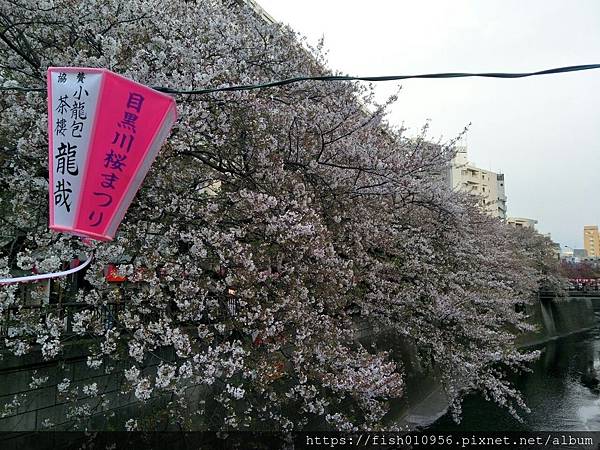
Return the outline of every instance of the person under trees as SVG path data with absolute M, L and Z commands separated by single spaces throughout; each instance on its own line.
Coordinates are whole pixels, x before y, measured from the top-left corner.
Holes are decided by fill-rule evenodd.
M 112 242 L 85 245 L 76 237 L 48 232 L 46 95 L 39 92 L 3 92 L 0 101 L 0 219 L 5 236 L 0 253 L 0 272 L 6 276 L 12 269 L 54 271 L 80 253 L 95 255 L 85 277 L 87 285 L 72 299 L 82 306 L 73 316 L 72 332 L 88 345 L 88 366 L 109 373 L 121 374 L 119 391 L 142 402 L 166 398 L 161 410 L 170 426 L 185 429 L 385 429 L 389 400 L 403 397 L 405 369 L 384 350 L 366 347 L 353 337 L 356 316 L 416 343 L 421 359 L 434 366 L 458 418 L 464 390 L 477 390 L 515 414 L 526 408 L 519 393 L 506 379 L 506 373 L 523 367 L 538 354 L 514 348 L 514 333 L 532 328 L 515 306 L 532 299 L 545 270 L 513 230 L 478 210 L 474 198 L 449 190 L 443 175 L 454 153 L 452 141 L 434 144 L 428 140 L 426 126 L 416 139 L 385 122 L 387 104 L 376 104 L 371 88 L 357 83 L 302 82 L 286 86 L 259 90 L 177 96 L 178 121 Z M 103 67 L 150 86 L 189 89 L 256 83 L 327 73 L 322 47 L 306 49 L 306 43 L 289 28 L 265 22 L 247 7 L 231 1 L 0 0 L 0 81 L 3 86 L 44 86 L 48 66 Z M 3 350 L 19 355 L 40 351 L 44 359 L 59 360 L 73 340 L 58 312 L 49 306 L 41 318 L 23 307 L 14 285 L 0 289 L 0 313 L 16 318 Z M 77 386 L 66 373 L 57 390 L 70 401 L 69 417 L 84 428 L 91 417 L 118 401 L 93 384 Z M 120 291 L 117 310 L 114 288 L 105 281 L 103 268 L 124 259 L 118 270 L 130 280 Z M 152 429 L 158 423 L 141 417 L 127 421 L 127 429 Z M 202 395 L 190 402 L 189 387 L 197 387 Z M 82 404 L 74 399 L 84 394 L 98 402 Z M 153 370 L 147 370 L 149 358 L 159 362 Z M 536 246 L 543 258 L 549 248 Z M 115 311 L 107 327 L 108 310 Z

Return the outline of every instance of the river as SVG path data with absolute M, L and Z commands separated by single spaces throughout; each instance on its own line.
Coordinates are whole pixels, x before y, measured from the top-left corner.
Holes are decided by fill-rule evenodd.
M 517 421 L 505 410 L 485 400 L 479 395 L 468 395 L 463 404 L 463 416 L 460 424 L 455 424 L 449 413 L 443 416 L 427 429 L 430 431 L 600 431 L 600 299 L 596 299 L 594 306 L 596 325 L 589 330 L 554 339 L 535 347 L 542 351 L 542 355 L 531 367 L 534 371 L 514 376 L 514 383 L 524 395 L 524 399 L 531 410 L 529 414 L 522 414 L 523 422 Z

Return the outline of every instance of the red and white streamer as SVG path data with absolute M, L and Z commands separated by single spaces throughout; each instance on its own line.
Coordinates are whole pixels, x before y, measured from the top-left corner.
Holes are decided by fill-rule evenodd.
M 89 258 L 78 266 L 64 271 L 43 274 L 39 274 L 28 276 L 9 278 L 4 278 L 0 279 L 0 285 L 6 285 L 18 283 L 34 282 L 47 279 L 56 278 L 67 276 L 75 273 L 83 269 L 89 265 L 92 259 L 91 255 Z

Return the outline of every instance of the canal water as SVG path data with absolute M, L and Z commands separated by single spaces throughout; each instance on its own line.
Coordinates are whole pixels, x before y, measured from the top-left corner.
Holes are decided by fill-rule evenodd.
M 554 339 L 535 347 L 542 351 L 542 355 L 531 367 L 534 371 L 514 376 L 514 383 L 524 395 L 525 400 L 532 413 L 522 413 L 523 422 L 519 422 L 503 409 L 477 395 L 470 395 L 464 400 L 462 420 L 460 424 L 456 424 L 449 413 L 443 416 L 427 429 L 430 431 L 600 431 L 600 299 L 594 301 L 596 326 L 589 330 Z

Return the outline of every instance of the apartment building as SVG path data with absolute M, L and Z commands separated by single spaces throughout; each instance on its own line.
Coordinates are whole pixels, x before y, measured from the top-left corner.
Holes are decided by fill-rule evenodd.
M 270 24 L 273 24 L 277 22 L 270 14 L 263 9 L 261 5 L 260 6 L 256 0 L 234 0 L 239 4 L 245 4 L 249 6 L 261 19 Z
M 600 239 L 599 230 L 597 225 L 585 225 L 584 228 L 584 247 L 589 257 L 600 257 Z
M 527 218 L 513 217 L 509 217 L 506 219 L 506 223 L 516 228 L 529 228 L 535 230 L 535 225 L 538 223 L 537 220 Z
M 473 194 L 480 197 L 480 204 L 483 210 L 495 217 L 506 219 L 506 203 L 507 199 L 505 194 L 504 179 L 504 174 L 501 174 L 479 168 L 468 161 L 466 147 L 459 147 L 456 156 L 452 161 L 448 171 L 448 182 L 452 188 Z

